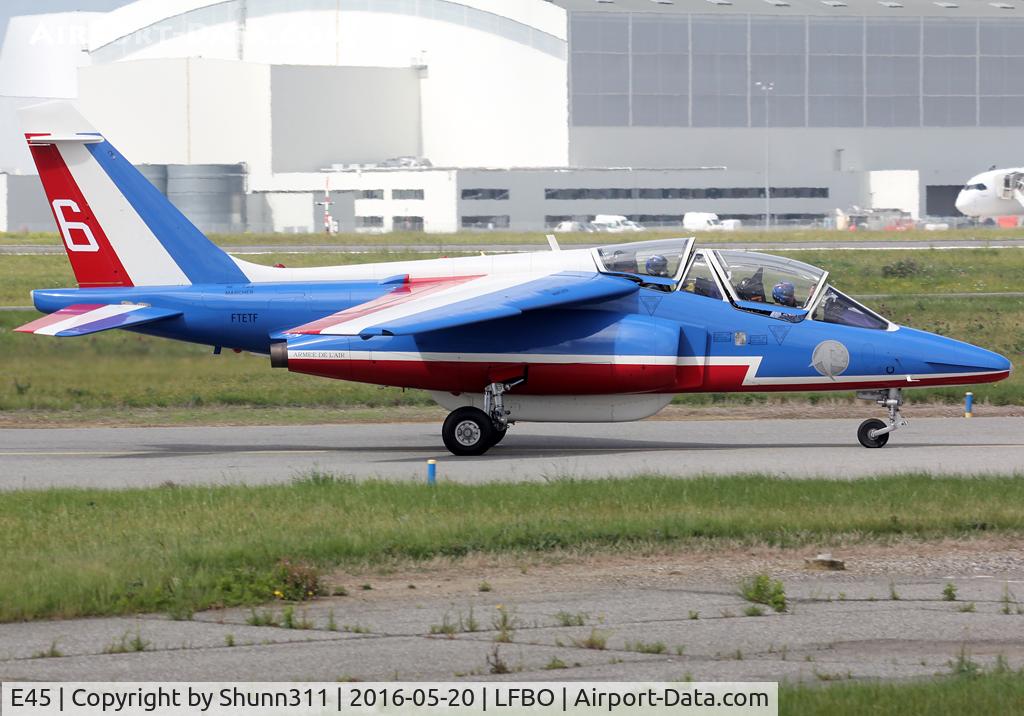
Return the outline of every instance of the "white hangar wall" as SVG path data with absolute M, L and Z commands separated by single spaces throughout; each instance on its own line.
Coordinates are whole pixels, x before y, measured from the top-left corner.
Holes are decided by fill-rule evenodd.
M 93 64 L 171 57 L 199 57 L 269 65 L 320 65 L 419 69 L 421 150 L 435 165 L 530 166 L 564 165 L 568 162 L 567 23 L 565 10 L 538 0 L 250 0 L 213 3 L 208 0 L 141 0 L 102 17 L 94 26 L 90 45 Z M 362 90 L 344 98 L 351 106 L 368 110 L 380 101 L 373 91 Z

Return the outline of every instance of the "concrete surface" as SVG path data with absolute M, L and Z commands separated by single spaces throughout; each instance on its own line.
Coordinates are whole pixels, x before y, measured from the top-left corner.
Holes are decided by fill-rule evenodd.
M 500 603 L 515 624 L 510 643 L 497 644 L 499 657 L 513 670 L 506 679 L 669 680 L 787 680 L 830 681 L 857 678 L 912 678 L 948 674 L 960 650 L 982 666 L 1001 656 L 1015 669 L 1024 665 L 1024 617 L 1015 593 L 1024 592 L 1024 558 L 1012 544 L 978 543 L 932 546 L 863 547 L 841 550 L 850 572 L 814 573 L 802 568 L 806 550 L 724 554 L 621 556 L 580 563 L 521 566 L 461 565 L 380 576 L 348 576 L 351 596 L 326 598 L 296 608 L 296 614 L 312 623 L 309 629 L 247 626 L 251 610 L 235 609 L 200 613 L 191 621 L 171 621 L 162 615 L 0 625 L 0 680 L 300 680 L 438 680 L 490 678 L 497 632 L 493 624 Z M 750 616 L 737 588 L 740 575 L 763 571 L 783 579 L 790 604 L 788 613 Z M 136 635 L 145 649 L 137 652 L 105 653 Z M 429 632 L 446 621 L 464 627 L 450 637 Z M 586 648 L 582 642 L 595 632 L 606 639 L 605 649 Z M 941 592 L 948 581 L 957 585 L 957 601 L 944 601 Z M 584 626 L 563 626 L 562 613 L 584 620 Z M 373 592 L 353 588 L 358 581 L 373 582 Z M 480 578 L 487 577 L 492 591 L 479 592 Z M 32 657 L 53 647 L 60 657 Z M 464 631 L 472 612 L 478 630 Z M 280 616 L 283 604 L 262 608 Z M 554 658 L 569 668 L 548 669 Z M 638 642 L 652 649 L 663 653 L 641 653 Z
M 314 469 L 366 478 L 425 479 L 425 460 L 437 458 L 439 479 L 470 483 L 499 480 L 538 480 L 559 476 L 593 477 L 634 475 L 641 471 L 686 476 L 708 473 L 760 472 L 788 476 L 858 477 L 883 473 L 926 471 L 946 473 L 1024 472 L 1024 418 L 915 418 L 909 410 L 910 426 L 895 433 L 885 448 L 869 451 L 858 444 L 855 433 L 860 420 L 660 420 L 615 424 L 525 424 L 513 426 L 503 443 L 480 458 L 455 458 L 442 447 L 439 424 L 425 423 L 266 427 L 0 429 L 0 489 L 42 488 L 52 486 L 139 487 L 171 481 L 178 484 L 257 483 L 283 482 Z

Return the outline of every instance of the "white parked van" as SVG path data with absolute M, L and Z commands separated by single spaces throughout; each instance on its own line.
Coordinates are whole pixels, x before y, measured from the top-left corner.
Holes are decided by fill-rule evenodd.
M 688 230 L 701 231 L 734 231 L 739 229 L 742 221 L 733 219 L 721 221 L 716 213 L 704 212 L 687 212 L 683 218 L 683 228 Z
M 644 227 L 637 223 L 628 219 L 622 215 L 597 215 L 591 224 L 595 230 L 605 232 L 613 233 L 636 232 L 645 231 Z

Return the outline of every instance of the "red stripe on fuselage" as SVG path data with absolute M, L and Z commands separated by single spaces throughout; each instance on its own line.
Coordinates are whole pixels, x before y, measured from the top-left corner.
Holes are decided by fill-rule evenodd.
M 563 363 L 537 363 L 527 363 L 527 381 L 514 389 L 517 394 L 546 395 L 574 395 L 628 393 L 829 391 L 848 391 L 890 387 L 903 388 L 996 382 L 1009 376 L 1009 371 L 977 375 L 935 377 L 907 383 L 905 377 L 850 383 L 830 381 L 765 385 L 742 383 L 748 371 L 746 365 L 679 366 L 668 365 Z M 509 364 L 498 362 L 472 362 L 436 360 L 335 360 L 290 358 L 288 368 L 293 372 L 367 383 L 450 392 L 480 392 L 495 371 Z
M 72 200 L 79 209 L 76 213 L 69 207 L 62 209 L 65 222 L 81 222 L 89 227 L 98 247 L 96 251 L 76 251 L 67 244 L 78 245 L 82 238 L 83 231 L 77 228 L 67 232 L 70 236 L 63 236 L 65 247 L 78 284 L 81 288 L 108 287 L 114 286 L 131 287 L 133 283 L 110 244 L 103 230 L 65 162 L 56 144 L 40 145 L 30 144 L 29 148 L 37 168 L 58 229 L 62 226 L 54 203 L 61 200 Z M 37 136 L 28 134 L 26 138 Z

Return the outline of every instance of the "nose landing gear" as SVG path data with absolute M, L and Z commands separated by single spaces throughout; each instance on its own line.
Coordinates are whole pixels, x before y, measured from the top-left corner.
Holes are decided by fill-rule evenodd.
M 449 414 L 442 427 L 442 438 L 445 445 L 450 452 L 458 456 L 479 456 L 497 444 L 505 437 L 510 423 L 510 411 L 505 410 L 502 396 L 507 390 L 524 381 L 520 379 L 509 383 L 492 383 L 485 388 L 483 395 L 483 410 L 469 406 L 458 408 Z
M 857 431 L 858 440 L 865 448 L 880 448 L 887 444 L 890 434 L 896 430 L 909 424 L 907 420 L 903 418 L 900 412 L 900 407 L 903 403 L 902 390 L 896 388 L 874 391 L 859 391 L 856 396 L 860 399 L 873 400 L 879 405 L 886 408 L 889 414 L 887 422 L 877 419 L 869 419 L 862 422 Z

